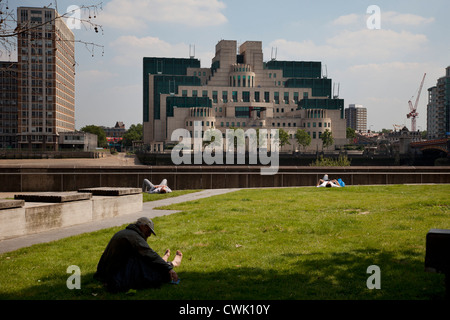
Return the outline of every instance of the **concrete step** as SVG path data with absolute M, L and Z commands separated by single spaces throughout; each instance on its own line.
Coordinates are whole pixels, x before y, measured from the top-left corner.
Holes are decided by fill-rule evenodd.
M 88 193 L 68 192 L 41 192 L 43 193 L 23 194 L 17 194 L 13 197 L 17 200 L 23 200 L 27 202 L 39 202 L 60 203 L 74 201 L 84 200 L 88 200 L 92 198 L 92 194 Z

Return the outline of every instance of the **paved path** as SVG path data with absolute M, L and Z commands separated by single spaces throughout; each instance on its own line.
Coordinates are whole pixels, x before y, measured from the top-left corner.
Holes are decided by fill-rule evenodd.
M 213 189 L 211 190 L 205 190 L 198 192 L 161 200 L 146 202 L 143 205 L 143 210 L 139 212 L 92 222 L 77 225 L 43 232 L 4 240 L 0 241 L 0 254 L 16 250 L 25 247 L 40 243 L 44 243 L 57 240 L 75 235 L 123 225 L 135 221 L 140 217 L 145 216 L 151 219 L 155 217 L 169 215 L 178 212 L 174 210 L 158 210 L 154 208 L 189 201 L 213 196 L 227 193 L 239 190 L 240 189 Z

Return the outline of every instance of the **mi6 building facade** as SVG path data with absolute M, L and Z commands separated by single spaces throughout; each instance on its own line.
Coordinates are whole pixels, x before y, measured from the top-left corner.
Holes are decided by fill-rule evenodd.
M 321 62 L 287 61 L 274 60 L 263 62 L 262 42 L 256 41 L 246 41 L 237 50 L 237 41 L 223 40 L 216 45 L 216 53 L 210 68 L 201 68 L 199 59 L 191 58 L 159 58 L 151 57 L 143 59 L 143 112 L 144 144 L 149 145 L 152 151 L 162 151 L 169 145 L 173 145 L 177 141 L 171 141 L 172 131 L 182 128 L 188 130 L 194 139 L 194 125 L 201 123 L 203 132 L 211 128 L 220 130 L 224 138 L 227 129 L 282 129 L 288 133 L 290 145 L 285 145 L 280 151 L 292 152 L 300 149 L 294 137 L 298 129 L 306 131 L 311 136 L 311 143 L 307 150 L 322 150 L 322 134 L 327 130 L 331 132 L 334 140 L 334 145 L 342 145 L 346 143 L 346 123 L 344 115 L 344 100 L 332 97 L 332 80 L 322 76 Z

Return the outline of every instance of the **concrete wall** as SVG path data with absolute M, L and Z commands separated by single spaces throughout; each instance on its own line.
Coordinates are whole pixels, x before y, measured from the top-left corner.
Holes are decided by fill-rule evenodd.
M 142 187 L 142 183 L 145 178 L 157 184 L 167 178 L 169 186 L 174 190 L 192 189 L 240 188 L 312 186 L 326 173 L 332 178 L 341 178 L 349 185 L 395 184 L 422 183 L 450 183 L 450 167 L 334 167 L 330 168 L 310 167 L 280 167 L 277 174 L 272 176 L 261 176 L 260 167 L 254 166 L 168 166 L 96 167 L 52 167 L 0 166 L 0 192 L 14 192 L 75 191 L 83 188 L 102 187 Z
M 119 196 L 94 196 L 89 200 L 84 200 L 56 203 L 25 202 L 24 207 L 18 208 L 0 210 L 0 240 L 16 237 L 79 224 L 111 217 L 142 211 L 143 206 L 142 193 L 129 195 Z

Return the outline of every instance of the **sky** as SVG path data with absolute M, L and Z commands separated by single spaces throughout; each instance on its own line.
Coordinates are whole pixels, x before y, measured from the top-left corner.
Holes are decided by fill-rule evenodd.
M 70 6 L 97 5 L 99 10 L 90 12 L 92 21 L 101 25 L 103 30 L 97 33 L 86 25 L 73 29 L 76 39 L 104 46 L 93 48 L 81 42 L 76 42 L 76 99 L 75 114 L 77 131 L 86 125 L 113 126 L 120 120 L 128 128 L 133 124 L 142 123 L 143 95 L 142 57 L 165 57 L 188 58 L 195 48 L 195 58 L 199 58 L 202 67 L 210 67 L 217 43 L 221 40 L 236 40 L 238 44 L 248 41 L 262 41 L 264 60 L 321 61 L 323 68 L 323 74 L 332 79 L 336 90 L 347 108 L 350 103 L 367 107 L 369 130 L 393 129 L 393 125 L 406 125 L 410 130 L 412 121 L 406 117 L 409 110 L 408 101 L 416 102 L 422 77 L 426 75 L 418 106 L 417 129 L 426 130 L 427 89 L 436 85 L 437 79 L 445 75 L 445 68 L 450 66 L 450 2 L 445 0 L 410 1 L 360 0 L 311 1 L 301 0 L 104 0 L 81 1 L 69 0 L 8 0 L 10 9 L 19 6 L 56 6 L 60 14 L 66 13 Z M 88 18 L 89 12 L 84 10 L 81 17 Z M 373 5 L 380 10 L 372 10 Z

